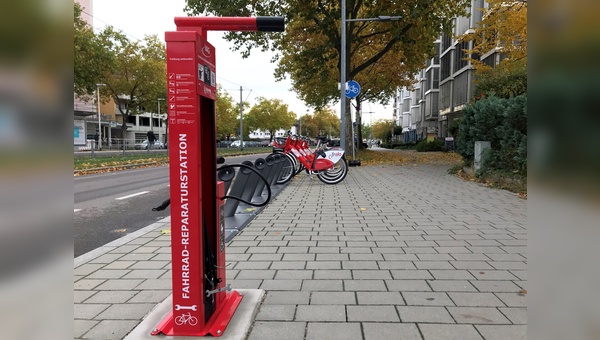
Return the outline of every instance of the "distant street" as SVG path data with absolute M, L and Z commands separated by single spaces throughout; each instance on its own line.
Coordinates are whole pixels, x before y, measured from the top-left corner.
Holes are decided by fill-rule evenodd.
M 76 257 L 153 223 L 170 215 L 170 208 L 159 212 L 151 211 L 169 197 L 169 181 L 168 166 L 146 168 L 135 169 L 74 177 L 74 256 Z M 254 160 L 259 157 L 266 157 L 267 153 L 226 158 L 227 164 L 233 164 L 240 163 L 245 160 Z

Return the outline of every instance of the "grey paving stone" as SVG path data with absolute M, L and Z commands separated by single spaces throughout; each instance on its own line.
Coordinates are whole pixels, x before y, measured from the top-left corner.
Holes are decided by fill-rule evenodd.
M 130 272 L 123 276 L 123 279 L 156 279 L 160 277 L 165 273 L 168 271 L 166 270 L 142 269 L 136 270 L 135 269 L 130 271 Z
M 448 254 L 416 254 L 416 257 L 417 255 L 419 261 L 450 261 L 454 260 L 454 258 Z
M 157 303 L 161 302 L 167 298 L 171 294 L 171 290 L 154 290 L 150 291 L 142 291 L 138 292 L 135 296 L 130 299 L 129 302 L 134 303 Z
M 321 340 L 325 339 L 332 340 L 363 340 L 360 324 L 358 323 L 328 323 L 310 322 L 307 327 L 306 340 Z
M 356 304 L 356 300 L 355 293 L 351 292 L 312 292 L 311 295 L 310 304 L 315 305 L 351 305 Z
M 85 319 L 90 320 L 92 319 L 105 310 L 111 306 L 108 304 L 83 304 L 75 303 L 74 306 L 74 319 Z
M 88 299 L 87 299 L 86 303 L 112 304 L 115 303 L 125 303 L 135 295 L 139 292 L 136 291 L 101 291 L 96 294 Z
M 379 261 L 378 265 L 380 269 L 416 269 L 416 268 L 413 262 L 409 261 Z M 415 261 L 417 260 L 416 258 Z
M 517 293 L 495 293 L 496 296 L 509 307 L 526 307 L 527 305 L 527 299 L 525 295 L 520 295 Z
M 341 262 L 339 261 L 310 261 L 306 263 L 306 268 L 309 269 L 341 269 Z
M 506 339 L 517 340 L 523 340 L 527 339 L 527 326 L 523 325 L 476 325 L 476 327 L 486 340 L 502 340 Z
M 274 270 L 242 270 L 236 277 L 237 280 L 259 279 L 264 280 L 270 280 L 274 278 L 276 271 Z
M 112 280 L 103 280 L 104 282 L 96 287 L 97 290 L 129 290 L 133 289 L 145 280 L 139 279 L 114 279 Z
M 314 270 L 314 274 L 313 278 L 316 280 L 331 280 L 348 279 L 352 279 L 352 271 L 348 270 Z
M 496 261 L 517 261 L 517 262 L 521 261 L 525 261 L 526 259 L 525 257 L 519 254 L 489 254 L 487 255 L 491 260 Z
M 301 289 L 303 280 L 263 280 L 262 284 L 260 285 L 260 289 L 266 290 L 268 291 L 272 290 L 289 291 L 298 291 Z
M 256 270 L 260 269 L 264 270 L 269 269 L 270 265 L 271 267 L 272 262 L 264 261 L 244 261 L 240 262 L 236 262 L 234 266 L 227 267 L 232 269 L 241 270 Z
M 125 255 L 121 254 L 120 260 L 127 261 L 146 261 L 151 259 L 156 256 L 158 255 L 156 254 L 148 254 L 126 253 Z
M 113 269 L 108 270 L 102 269 L 101 269 L 94 272 L 87 276 L 87 278 L 94 279 L 116 279 L 124 277 L 124 276 L 130 272 L 130 270 L 124 269 L 125 270 Z
M 378 265 L 376 261 L 342 261 L 342 268 L 345 269 L 379 269 Z
M 283 254 L 251 254 L 251 255 L 248 260 L 249 261 L 264 261 L 262 262 L 269 261 L 281 261 L 283 258 Z M 229 255 L 227 255 L 226 258 L 229 259 Z M 238 260 L 241 261 L 245 261 L 243 260 Z M 244 255 L 248 255 L 250 254 L 246 254 Z
M 276 273 L 275 278 L 276 280 L 283 279 L 312 279 L 313 277 L 313 271 L 311 270 L 277 270 Z
M 472 281 L 472 284 L 481 292 L 513 292 L 517 293 L 522 289 L 511 281 Z
M 99 321 L 89 320 L 74 320 L 74 336 L 75 338 L 79 338 L 81 337 L 97 324 L 98 324 Z
M 172 289 L 172 280 L 170 279 L 146 279 L 136 287 L 135 288 L 135 289 L 142 290 L 161 290 Z
M 242 280 L 234 279 L 232 280 L 228 280 L 227 282 L 232 285 L 230 286 L 234 289 L 259 289 L 259 288 L 263 282 L 263 280 Z
M 401 339 L 406 340 L 420 340 L 422 339 L 416 325 L 412 324 L 384 323 L 363 323 L 364 335 L 365 335 L 364 340 L 394 340 L 399 339 L 399 335 L 401 335 Z
M 451 254 L 452 257 L 457 261 L 488 261 L 491 259 L 485 254 Z
M 344 280 L 344 290 L 347 291 L 388 291 L 385 285 L 384 280 Z
M 298 305 L 296 312 L 296 321 L 308 321 L 321 322 L 325 321 L 338 322 L 342 322 L 346 321 L 346 311 L 344 305 Z
M 391 270 L 392 277 L 396 280 L 403 280 L 428 279 L 432 279 L 434 278 L 430 273 L 430 271 L 426 270 Z
M 459 292 L 476 292 L 477 290 L 469 281 L 463 280 L 432 280 L 428 282 L 434 291 Z
M 449 293 L 451 299 L 455 302 L 456 306 L 481 307 L 505 307 L 504 303 L 497 297 L 491 293 L 452 292 Z
M 233 254 L 226 253 L 226 261 L 229 262 L 236 262 L 247 261 L 249 260 L 251 256 L 260 256 L 257 254 L 241 254 L 231 253 Z M 278 260 L 282 259 L 281 258 L 281 256 L 279 256 Z
M 74 290 L 74 303 L 79 303 L 83 302 L 91 296 L 97 293 L 97 291 L 86 291 L 80 290 L 82 291 L 76 290 Z
M 166 269 L 170 268 L 170 261 L 158 261 L 153 258 L 153 260 L 147 261 L 141 261 L 134 264 L 127 268 L 128 269 Z M 123 262 L 130 262 L 128 261 L 120 261 Z
M 510 324 L 510 322 L 497 308 L 493 308 L 487 307 L 488 308 L 474 307 L 448 307 L 448 310 L 452 316 L 453 316 L 457 323 L 466 324 Z
M 400 291 L 404 292 L 407 291 L 430 291 L 432 290 L 425 280 L 386 280 L 385 282 L 387 287 L 389 291 Z
M 95 288 L 108 280 L 100 279 L 78 279 L 74 284 L 74 289 L 77 290 L 90 290 Z
M 448 269 L 454 269 L 450 263 L 446 261 L 419 261 L 414 263 L 417 269 L 437 269 L 441 270 Z
M 349 254 L 316 254 L 316 261 L 340 261 L 349 260 Z
M 326 254 L 324 253 L 331 254 L 336 254 L 340 253 L 340 247 L 309 247 L 309 249 L 308 253 L 313 254 Z
M 302 287 L 302 291 L 343 291 L 342 280 L 303 280 Z
M 131 261 L 117 261 L 104 265 L 103 269 L 126 269 L 139 262 Z M 145 263 L 147 262 L 142 262 Z
M 315 261 L 315 254 L 283 254 L 283 258 L 282 261 Z
M 418 324 L 424 340 L 481 340 L 483 339 L 472 325 L 462 325 L 440 324 Z
M 487 262 L 481 261 L 451 261 L 450 264 L 455 268 L 460 270 L 462 269 L 473 270 L 477 269 L 478 270 L 493 270 L 493 267 L 488 264 Z
M 494 261 L 488 263 L 493 267 L 498 270 L 527 270 L 527 263 L 523 262 L 505 261 Z
M 455 306 L 446 293 L 440 292 L 402 292 L 406 305 L 413 306 Z
M 118 247 L 110 251 L 109 253 L 118 254 L 127 254 L 134 253 L 135 250 L 141 246 L 139 245 L 131 244 L 127 244 Z
M 140 248 L 135 249 L 135 253 L 139 254 L 148 253 L 153 253 L 157 251 L 161 247 L 152 247 L 145 245 L 147 246 L 138 247 Z
M 285 270 L 304 269 L 306 269 L 307 262 L 301 261 L 287 261 L 285 262 L 271 262 L 269 269 L 273 269 L 277 270 L 281 269 Z
M 403 305 L 405 304 L 401 294 L 395 291 L 391 292 L 360 292 L 360 291 L 356 293 L 358 300 L 358 305 Z
M 171 260 L 171 254 L 169 253 L 163 253 L 157 252 L 157 254 L 149 261 L 166 261 L 170 262 Z M 171 266 L 169 265 L 168 265 L 167 268 Z
M 470 273 L 478 280 L 507 280 L 511 281 L 514 280 L 518 280 L 517 276 L 513 275 L 511 272 L 502 270 L 470 270 Z
M 98 264 L 90 263 L 86 263 L 74 269 L 74 275 L 86 276 L 90 274 L 103 267 L 104 265 L 105 264 L 97 263 Z
M 88 262 L 91 263 L 102 263 L 106 264 L 111 263 L 123 257 L 125 255 L 121 254 L 114 254 L 108 253 L 100 256 Z
M 431 275 L 437 280 L 470 280 L 474 279 L 473 275 L 469 271 L 465 270 L 430 270 Z
M 502 312 L 513 324 L 517 324 L 526 325 L 527 323 L 527 308 L 498 308 L 500 312 Z
M 401 322 L 406 323 L 456 323 L 452 317 L 448 312 L 445 307 L 429 306 L 396 306 L 397 309 L 400 316 Z
M 256 320 L 263 321 L 293 321 L 296 309 L 296 305 L 278 305 L 266 304 L 261 306 L 259 311 L 256 317 Z
M 95 317 L 95 319 L 102 320 L 140 320 L 151 310 L 155 307 L 155 304 L 139 303 L 128 303 L 126 304 L 113 304 L 101 313 Z
M 392 277 L 389 270 L 352 270 L 352 275 L 355 280 L 360 280 L 381 279 L 391 279 Z
M 89 339 L 121 339 L 124 337 L 136 327 L 139 321 L 131 320 L 103 320 L 95 325 L 91 330 L 84 334 L 84 338 Z
M 309 304 L 310 298 L 310 292 L 294 291 L 267 291 L 265 299 L 263 303 L 264 304 L 284 305 L 285 304 L 296 305 Z
M 394 306 L 368 306 L 358 305 L 356 306 L 347 306 L 348 320 L 350 322 L 356 321 L 361 322 L 399 322 L 400 320 L 397 312 Z

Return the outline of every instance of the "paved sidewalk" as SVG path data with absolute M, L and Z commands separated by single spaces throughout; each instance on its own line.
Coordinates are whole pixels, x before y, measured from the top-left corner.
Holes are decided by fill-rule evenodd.
M 527 221 L 526 202 L 507 192 L 483 187 L 475 183 L 464 181 L 446 173 L 447 166 L 363 166 L 351 168 L 346 179 L 338 185 L 325 185 L 316 178 L 299 175 L 239 234 L 230 242 L 227 249 L 228 281 L 235 288 L 264 289 L 266 294 L 249 336 L 250 340 L 315 339 L 526 339 Z M 103 249 L 76 259 L 75 278 L 75 338 L 80 339 L 121 339 L 137 325 L 145 315 L 170 294 L 170 235 L 160 233 L 170 228 L 166 219 Z

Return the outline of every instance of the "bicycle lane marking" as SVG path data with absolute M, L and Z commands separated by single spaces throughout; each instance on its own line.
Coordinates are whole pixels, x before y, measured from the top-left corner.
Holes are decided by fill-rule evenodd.
M 133 197 L 145 194 L 149 192 L 150 191 L 142 191 L 144 192 L 140 192 L 136 193 L 121 197 L 117 198 L 114 199 L 116 200 L 122 200 Z

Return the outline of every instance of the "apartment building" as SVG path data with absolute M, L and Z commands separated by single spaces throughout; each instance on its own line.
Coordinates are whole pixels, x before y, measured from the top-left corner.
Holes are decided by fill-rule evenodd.
M 474 68 L 468 60 L 466 50 L 472 49 L 472 42 L 459 42 L 457 38 L 462 35 L 471 32 L 482 18 L 483 13 L 482 8 L 487 8 L 487 3 L 483 0 L 472 0 L 470 6 L 467 10 L 470 16 L 458 17 L 453 19 L 453 30 L 450 35 L 442 34 L 439 39 L 434 42 L 436 54 L 433 58 L 427 60 L 425 67 L 416 76 L 413 88 L 401 88 L 396 91 L 395 103 L 396 123 L 403 128 L 403 138 L 404 142 L 426 139 L 440 138 L 449 136 L 448 126 L 455 118 L 459 117 L 466 104 L 473 98 L 474 83 Z M 499 61 L 498 53 L 493 51 L 483 56 L 475 56 L 489 65 L 496 65 Z

